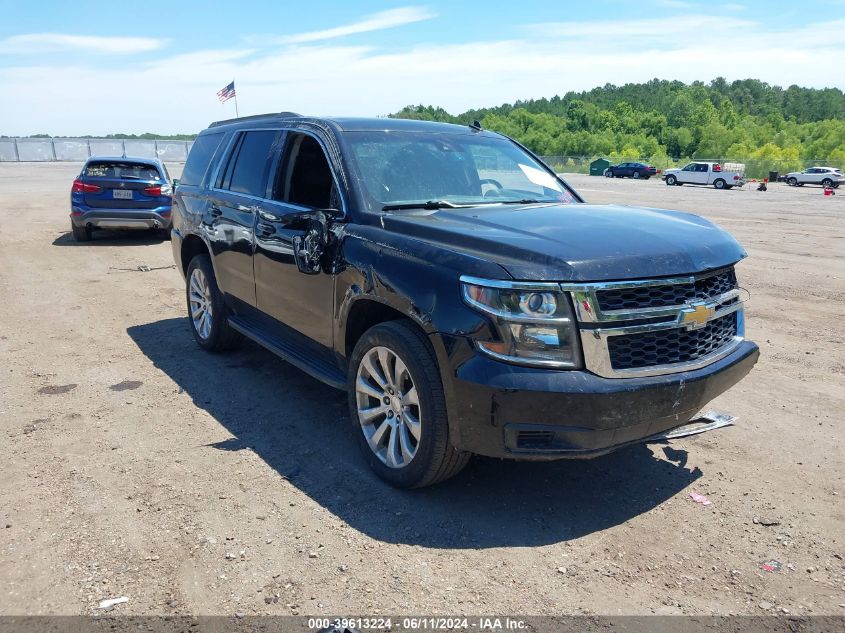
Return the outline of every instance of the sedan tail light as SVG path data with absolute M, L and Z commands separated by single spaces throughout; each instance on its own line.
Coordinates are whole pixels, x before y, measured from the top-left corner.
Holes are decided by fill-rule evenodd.
M 103 190 L 98 186 L 83 182 L 81 179 L 74 179 L 72 187 L 72 193 L 97 193 Z

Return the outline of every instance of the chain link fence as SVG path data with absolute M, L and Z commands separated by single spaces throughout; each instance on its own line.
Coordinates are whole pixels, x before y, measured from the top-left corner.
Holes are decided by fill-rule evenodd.
M 0 137 L 0 162 L 40 162 L 67 161 L 82 162 L 93 156 L 158 158 L 163 161 L 180 163 L 185 161 L 193 141 L 167 140 L 75 138 L 57 138 L 43 139 Z
M 841 163 L 819 159 L 797 159 L 793 160 L 773 159 L 725 158 L 681 158 L 675 159 L 664 157 L 653 160 L 634 156 L 609 158 L 594 156 L 540 156 L 543 160 L 557 172 L 566 173 L 589 174 L 591 163 L 599 158 L 604 158 L 614 164 L 625 162 L 641 162 L 653 166 L 662 171 L 672 168 L 678 168 L 694 161 L 723 163 L 727 162 L 744 164 L 746 178 L 761 179 L 768 177 L 775 171 L 780 177 L 787 173 L 799 171 L 815 166 L 825 166 L 839 168 L 845 168 Z
M 157 158 L 163 161 L 179 163 L 185 161 L 194 141 L 168 140 L 80 138 L 53 138 L 45 139 L 0 137 L 0 162 L 42 162 L 65 161 L 81 162 L 92 156 L 107 156 Z M 662 171 L 670 168 L 681 167 L 693 160 L 722 163 L 728 162 L 745 164 L 746 177 L 762 179 L 776 172 L 780 175 L 814 166 L 845 167 L 835 161 L 797 159 L 793 160 L 728 158 L 708 159 L 671 158 L 665 157 L 650 159 L 633 156 L 608 158 L 613 165 L 622 162 L 643 162 L 654 166 Z M 589 174 L 591 164 L 598 156 L 543 156 L 541 158 L 557 172 Z

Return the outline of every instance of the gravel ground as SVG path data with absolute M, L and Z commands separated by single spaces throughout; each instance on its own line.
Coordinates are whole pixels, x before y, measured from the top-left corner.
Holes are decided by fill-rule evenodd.
M 322 385 L 254 345 L 222 357 L 202 353 L 191 338 L 185 316 L 182 279 L 171 266 L 170 242 L 135 234 L 99 234 L 93 243 L 78 245 L 68 237 L 68 192 L 78 164 L 0 164 L 0 436 L 5 453 L 0 490 L 0 614 L 89 614 L 103 598 L 129 597 L 112 612 L 124 614 L 762 614 L 845 614 L 844 466 L 845 414 L 845 192 L 825 198 L 819 188 L 771 185 L 768 192 L 664 186 L 659 180 L 637 181 L 571 176 L 571 181 L 588 200 L 690 210 L 714 220 L 739 238 L 751 256 L 737 268 L 749 292 L 748 336 L 760 344 L 763 356 L 751 375 L 713 404 L 741 418 L 735 427 L 662 445 L 638 445 L 592 461 L 537 464 L 477 459 L 457 478 L 439 487 L 411 492 L 392 490 L 369 473 L 349 432 L 344 394 Z M 689 498 L 692 491 L 706 494 L 713 503 L 705 507 Z

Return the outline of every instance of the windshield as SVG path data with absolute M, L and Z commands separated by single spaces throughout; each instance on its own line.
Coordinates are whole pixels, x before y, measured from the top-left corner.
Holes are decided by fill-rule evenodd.
M 434 201 L 451 206 L 525 202 L 575 202 L 576 198 L 545 168 L 515 144 L 507 139 L 471 134 L 454 134 L 395 131 L 351 131 L 344 134 L 367 194 L 378 205 L 385 206 L 421 204 Z

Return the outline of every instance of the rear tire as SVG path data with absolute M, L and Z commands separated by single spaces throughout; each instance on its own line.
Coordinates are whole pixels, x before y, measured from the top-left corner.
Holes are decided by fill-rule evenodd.
M 632 175 L 632 176 L 634 179 L 638 179 L 640 178 L 640 174 L 639 171 L 634 171 Z
M 87 226 L 78 227 L 72 223 L 71 225 L 72 233 L 74 240 L 78 242 L 84 242 L 91 241 L 92 237 L 92 229 Z
M 420 488 L 441 482 L 459 473 L 469 461 L 471 454 L 457 449 L 450 442 L 447 410 L 437 362 L 427 337 L 408 319 L 379 324 L 366 331 L 356 345 L 350 360 L 348 379 L 348 395 L 352 428 L 365 459 L 378 476 L 391 485 L 402 488 Z
M 833 185 L 833 180 L 829 178 L 824 178 L 821 183 L 823 187 L 832 187 Z
M 243 336 L 228 324 L 229 310 L 218 287 L 212 264 L 208 255 L 200 254 L 191 259 L 186 275 L 186 297 L 189 321 L 194 338 L 203 349 L 212 352 L 220 352 L 235 348 L 242 342 Z
M 715 180 L 713 184 L 715 188 L 720 190 L 725 188 L 726 186 L 726 181 L 720 178 L 720 179 Z

